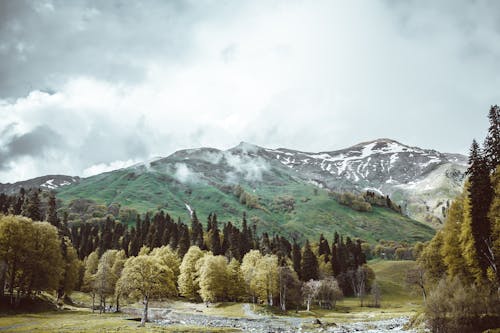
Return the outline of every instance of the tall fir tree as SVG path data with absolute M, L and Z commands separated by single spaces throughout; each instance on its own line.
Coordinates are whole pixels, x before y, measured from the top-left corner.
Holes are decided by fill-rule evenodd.
M 54 193 L 50 193 L 49 196 L 47 209 L 46 220 L 48 222 L 52 225 L 54 226 L 58 229 L 60 229 L 59 220 L 57 213 L 56 200 Z
M 496 167 L 500 164 L 500 108 L 497 104 L 491 107 L 488 116 L 490 124 L 486 138 L 484 142 L 484 153 L 487 165 L 491 173 L 495 171 Z
M 318 261 L 316 256 L 311 249 L 310 244 L 307 239 L 304 248 L 302 257 L 301 270 L 301 277 L 303 281 L 316 280 L 319 278 L 319 272 Z
M 299 278 L 300 278 L 301 274 L 301 266 L 302 256 L 300 247 L 297 243 L 295 239 L 294 240 L 292 247 L 292 257 L 293 267 Z
M 491 233 L 491 226 L 488 217 L 488 213 L 493 197 L 493 190 L 491 184 L 489 171 L 485 157 L 483 156 L 478 143 L 474 140 L 472 144 L 469 159 L 469 167 L 467 171 L 469 178 L 470 185 L 468 191 L 471 208 L 470 209 L 470 223 L 471 233 L 474 240 L 474 245 L 476 249 L 478 262 L 480 269 L 485 277 L 489 264 L 487 258 L 488 249 L 487 246 L 487 241 Z

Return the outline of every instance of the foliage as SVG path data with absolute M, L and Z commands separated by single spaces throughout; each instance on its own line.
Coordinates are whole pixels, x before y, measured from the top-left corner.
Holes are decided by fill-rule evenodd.
M 11 295 L 11 303 L 13 300 L 15 290 L 19 301 L 19 295 L 30 295 L 33 293 L 44 290 L 57 290 L 60 284 L 62 275 L 65 271 L 65 268 L 61 251 L 61 243 L 55 227 L 45 222 L 33 222 L 27 218 L 16 216 L 0 216 L 0 260 L 6 263 L 6 273 L 4 282 Z
M 184 257 L 180 266 L 180 274 L 178 280 L 179 291 L 181 295 L 191 300 L 196 300 L 199 296 L 198 297 L 199 287 L 199 282 L 197 278 L 198 273 L 196 268 L 196 264 L 198 260 L 202 258 L 204 254 L 198 246 L 191 246 Z

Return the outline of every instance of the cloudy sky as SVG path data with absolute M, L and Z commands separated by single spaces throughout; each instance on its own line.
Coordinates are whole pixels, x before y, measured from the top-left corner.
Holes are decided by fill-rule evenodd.
M 407 144 L 449 152 L 466 153 L 473 137 L 483 140 L 487 126 L 486 115 L 490 105 L 500 103 L 500 1 L 212 1 L 42 1 L 0 0 L 0 182 L 11 182 L 46 174 L 58 173 L 85 176 L 130 164 L 156 156 L 165 156 L 179 149 L 202 146 L 225 149 L 245 141 L 272 148 L 284 147 L 310 151 L 323 151 L 343 148 L 356 143 L 381 137 L 389 137 Z

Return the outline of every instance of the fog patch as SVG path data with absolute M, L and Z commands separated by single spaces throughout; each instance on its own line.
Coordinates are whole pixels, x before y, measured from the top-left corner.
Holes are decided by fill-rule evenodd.
M 201 159 L 208 162 L 212 164 L 219 164 L 224 156 L 225 155 L 221 152 L 205 152 L 200 155 L 200 159 Z
M 237 183 L 241 177 L 246 180 L 252 182 L 262 181 L 263 174 L 269 170 L 270 170 L 270 166 L 265 160 L 260 157 L 253 157 L 246 155 L 238 156 L 240 155 L 234 155 L 230 153 L 226 153 L 224 156 L 226 162 L 234 171 L 228 172 L 227 177 L 227 181 L 230 183 Z
M 174 167 L 175 169 L 173 176 L 176 179 L 180 182 L 185 184 L 186 183 L 199 183 L 201 180 L 198 174 L 193 171 L 184 163 L 176 163 Z

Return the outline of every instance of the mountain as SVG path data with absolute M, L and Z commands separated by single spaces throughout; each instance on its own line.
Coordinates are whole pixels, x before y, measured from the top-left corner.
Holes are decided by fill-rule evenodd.
M 40 188 L 50 190 L 55 190 L 63 186 L 65 186 L 78 183 L 80 181 L 80 177 L 75 177 L 63 175 L 47 175 L 23 181 L 16 182 L 12 184 L 10 183 L 0 183 L 0 193 L 5 193 L 10 195 L 19 193 L 19 190 L 22 188 L 28 189 L 33 188 Z
M 380 139 L 337 151 L 312 153 L 282 148 L 269 149 L 242 142 L 237 146 L 225 151 L 211 148 L 202 148 L 177 151 L 168 157 L 155 159 L 144 163 L 83 179 L 77 184 L 64 187 L 58 190 L 58 197 L 67 204 L 77 199 L 88 199 L 107 205 L 115 203 L 144 212 L 148 210 L 164 209 L 174 216 L 179 216 L 185 221 L 189 220 L 189 211 L 195 208 L 201 220 L 212 212 L 216 212 L 220 220 L 239 224 L 244 211 L 261 229 L 276 232 L 285 230 L 293 235 L 316 236 L 322 232 L 329 235 L 336 231 L 374 241 L 380 239 L 413 240 L 425 240 L 433 233 L 432 229 L 412 219 L 412 215 L 438 226 L 436 214 L 444 213 L 435 207 L 439 201 L 443 207 L 461 188 L 466 157 L 406 146 L 390 139 Z M 410 214 L 410 218 L 383 207 L 373 207 L 372 212 L 359 212 L 338 203 L 329 195 L 328 190 L 359 192 L 369 190 L 391 195 Z
M 85 220 L 96 215 L 85 200 L 104 205 L 100 209 L 115 203 L 143 212 L 150 210 L 162 209 L 185 221 L 189 221 L 191 209 L 195 209 L 202 221 L 210 212 L 216 212 L 220 220 L 239 224 L 244 211 L 261 229 L 276 232 L 284 230 L 295 235 L 316 236 L 322 232 L 329 235 L 336 231 L 374 241 L 379 239 L 414 240 L 427 240 L 434 231 L 416 220 L 438 229 L 445 217 L 447 205 L 462 189 L 466 164 L 465 156 L 408 146 L 389 139 L 377 139 L 340 150 L 314 153 L 281 148 L 269 149 L 243 142 L 237 146 L 224 151 L 212 148 L 203 148 L 180 150 L 167 157 L 155 159 L 129 167 L 85 178 L 62 176 L 47 176 L 20 183 L 0 185 L 0 191 L 17 192 L 20 186 L 29 187 L 43 186 L 57 190 L 57 195 L 66 207 L 73 209 L 72 221 Z M 372 212 L 358 212 L 335 201 L 328 191 L 363 193 L 367 190 L 390 196 L 391 200 L 402 207 L 405 216 L 386 208 L 374 206 Z
M 437 228 L 443 223 L 449 202 L 462 190 L 467 163 L 467 158 L 459 154 L 447 154 L 432 150 L 408 146 L 389 139 L 379 139 L 372 141 L 361 143 L 351 147 L 337 151 L 314 153 L 308 153 L 281 148 L 277 149 L 263 149 L 263 153 L 269 159 L 275 159 L 296 172 L 302 179 L 338 192 L 348 191 L 361 192 L 369 190 L 390 196 L 392 200 L 400 204 L 409 216 Z

